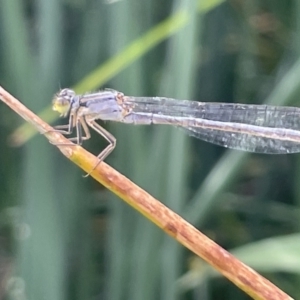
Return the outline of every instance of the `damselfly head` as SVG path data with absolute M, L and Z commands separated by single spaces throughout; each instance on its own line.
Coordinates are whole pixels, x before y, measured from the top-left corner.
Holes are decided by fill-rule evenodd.
M 74 91 L 66 88 L 59 91 L 55 96 L 52 102 L 52 109 L 55 111 L 59 112 L 61 116 L 66 116 L 68 113 L 71 107 L 72 103 L 72 101 L 76 95 Z

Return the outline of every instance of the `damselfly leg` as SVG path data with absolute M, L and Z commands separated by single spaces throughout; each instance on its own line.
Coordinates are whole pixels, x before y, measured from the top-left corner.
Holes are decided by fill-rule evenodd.
M 98 159 L 98 161 L 94 166 L 89 173 L 88 173 L 83 177 L 88 177 L 97 167 L 114 149 L 116 146 L 116 138 L 109 132 L 93 120 L 88 120 L 87 118 L 85 126 L 87 130 L 87 125 L 89 126 L 108 141 L 109 145 L 102 151 L 100 153 L 97 157 Z
M 91 135 L 85 120 L 84 121 L 84 117 L 81 117 L 76 120 L 75 125 L 73 122 L 69 124 L 65 125 L 59 125 L 53 128 L 55 129 L 50 131 L 55 132 L 56 132 L 60 133 L 64 135 L 69 135 L 73 133 L 73 130 L 75 126 L 76 128 L 76 136 L 74 137 L 68 138 L 69 141 L 76 142 L 77 145 L 82 145 L 83 141 L 90 139 Z M 69 145 L 71 144 L 63 143 L 53 143 L 51 144 L 58 145 Z M 61 128 L 67 128 L 67 130 L 61 130 Z M 83 137 L 82 131 L 82 127 L 84 132 L 84 136 Z M 70 126 L 70 124 L 72 125 L 74 126 Z

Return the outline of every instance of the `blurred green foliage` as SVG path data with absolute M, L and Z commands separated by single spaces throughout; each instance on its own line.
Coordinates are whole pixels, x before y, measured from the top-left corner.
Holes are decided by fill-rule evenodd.
M 159 95 L 182 99 L 209 101 L 255 103 L 272 103 L 278 105 L 299 105 L 300 69 L 299 53 L 300 45 L 299 1 L 237 1 L 198 1 L 76 0 L 38 0 L 34 1 L 2 0 L 0 8 L 0 84 L 19 98 L 35 112 L 45 111 L 45 118 L 54 119 L 47 109 L 54 93 L 61 87 L 75 86 L 81 92 L 107 87 L 114 88 L 130 95 Z M 0 299 L 165 299 L 247 299 L 245 295 L 224 278 L 218 277 L 202 262 L 132 209 L 90 179 L 83 179 L 81 171 L 64 158 L 40 134 L 32 139 L 26 126 L 20 138 L 28 141 L 20 148 L 12 147 L 11 133 L 22 124 L 22 120 L 2 104 L 0 110 L 0 217 Z M 296 299 L 300 298 L 300 238 L 299 231 L 300 165 L 299 154 L 268 156 L 227 150 L 191 138 L 176 129 L 162 126 L 133 126 L 121 124 L 105 123 L 105 127 L 117 137 L 117 149 L 106 161 L 210 236 L 217 242 L 263 274 Z M 96 134 L 85 146 L 98 154 L 106 143 Z

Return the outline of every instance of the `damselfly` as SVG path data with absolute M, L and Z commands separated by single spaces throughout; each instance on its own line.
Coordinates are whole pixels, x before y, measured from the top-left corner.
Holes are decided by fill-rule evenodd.
M 98 156 L 99 162 L 93 169 L 112 152 L 116 145 L 116 138 L 94 120 L 104 120 L 144 125 L 157 124 L 173 125 L 182 128 L 191 135 L 203 140 L 225 147 L 258 153 L 275 154 L 282 154 L 300 152 L 300 108 L 290 107 L 280 107 L 265 105 L 255 105 L 224 103 L 209 103 L 158 97 L 144 97 L 126 96 L 122 93 L 114 90 L 106 90 L 90 94 L 78 95 L 72 89 L 63 89 L 55 95 L 52 108 L 63 116 L 69 115 L 69 124 L 57 126 L 55 130 L 69 136 L 76 127 L 76 136 L 69 139 L 80 145 L 91 136 L 89 127 L 93 129 L 107 140 L 109 144 Z

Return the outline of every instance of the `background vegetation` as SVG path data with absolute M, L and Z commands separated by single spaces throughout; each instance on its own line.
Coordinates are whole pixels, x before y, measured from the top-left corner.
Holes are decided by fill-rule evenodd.
M 272 103 L 278 105 L 299 105 L 300 83 L 300 1 L 180 0 L 167 1 L 109 0 L 0 0 L 0 84 L 20 99 L 35 112 L 43 112 L 44 119 L 53 120 L 58 117 L 49 110 L 51 98 L 60 87 L 75 87 L 78 93 L 108 87 L 119 90 L 129 95 L 156 95 L 204 101 L 255 103 Z M 144 299 L 248 299 L 245 295 L 229 282 L 213 273 L 205 263 L 195 257 L 128 206 L 95 183 L 92 178 L 83 179 L 81 170 L 67 160 L 40 135 L 31 138 L 32 129 L 25 127 L 13 134 L 23 121 L 1 103 L 0 111 L 0 299 Z M 104 123 L 105 127 L 118 138 L 117 148 L 106 161 L 152 194 L 255 269 L 262 273 L 296 299 L 300 299 L 300 237 L 299 233 L 300 201 L 300 155 L 260 155 L 228 150 L 194 139 L 175 129 L 162 126 L 142 127 L 110 123 Z M 94 135 L 85 147 L 98 154 L 106 145 L 101 137 Z

